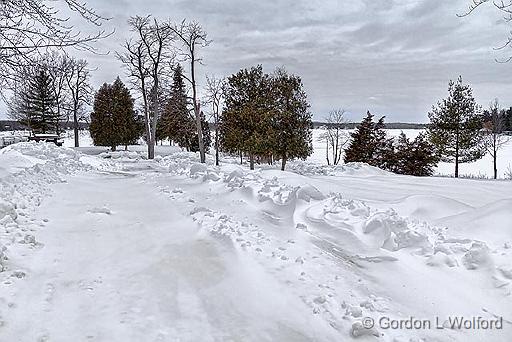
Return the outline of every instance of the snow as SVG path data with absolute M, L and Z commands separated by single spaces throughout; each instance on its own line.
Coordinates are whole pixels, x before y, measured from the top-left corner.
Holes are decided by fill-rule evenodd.
M 128 151 L 111 152 L 102 147 L 91 147 L 85 135 L 80 148 L 57 147 L 50 143 L 19 143 L 0 150 L 0 331 L 0 341 L 342 341 L 350 340 L 415 341 L 505 341 L 512 336 L 512 182 L 506 181 L 399 176 L 361 163 L 326 166 L 322 158 L 290 162 L 288 172 L 265 165 L 251 171 L 234 159 L 224 158 L 222 166 L 214 167 L 212 155 L 206 164 L 199 164 L 197 155 L 172 146 L 157 146 L 155 161 L 146 160 L 144 146 L 130 146 Z M 503 329 L 387 329 L 378 323 L 380 319 L 422 319 L 448 326 L 455 316 L 493 320 L 503 316 Z M 65 147 L 74 144 L 71 135 L 65 141 Z M 376 324 L 370 328 L 366 325 L 370 318 Z
M 131 146 L 129 151 L 108 152 L 105 148 L 84 147 L 73 149 L 46 143 L 19 143 L 0 150 L 0 341 L 344 341 L 352 340 L 413 341 L 505 341 L 512 336 L 512 235 L 511 230 L 512 182 L 435 177 L 423 178 L 396 175 L 359 163 L 329 167 L 313 161 L 290 162 L 290 170 L 283 172 L 267 166 L 251 171 L 228 158 L 217 168 L 209 155 L 207 164 L 198 164 L 198 155 L 169 146 L 158 146 L 156 160 L 147 160 L 142 146 Z M 383 319 L 406 320 L 412 317 L 447 326 L 455 316 L 492 320 L 502 317 L 503 329 L 387 329 L 378 322 Z

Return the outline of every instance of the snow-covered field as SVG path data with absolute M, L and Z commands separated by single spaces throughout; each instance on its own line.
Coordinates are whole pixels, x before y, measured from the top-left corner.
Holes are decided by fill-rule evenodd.
M 493 163 L 491 155 L 488 154 L 481 159 L 471 163 L 460 164 L 460 176 L 468 178 L 493 178 Z M 498 151 L 498 178 L 505 178 L 508 174 L 512 172 L 512 135 L 509 142 Z M 322 130 L 316 128 L 313 132 L 313 138 L 314 154 L 307 160 L 320 164 L 326 164 L 325 142 L 321 141 Z M 440 176 L 453 176 L 455 167 L 453 163 L 440 162 L 435 173 Z M 397 129 L 387 129 L 388 136 L 398 136 L 403 131 L 409 139 L 414 139 L 423 130 L 407 129 L 403 130 Z
M 210 157 L 207 165 L 199 164 L 197 156 L 170 146 L 158 146 L 155 161 L 145 161 L 142 145 L 131 150 L 111 153 L 85 146 L 77 151 L 43 143 L 20 143 L 0 150 L 0 257 L 3 271 L 0 275 L 0 341 L 349 341 L 509 341 L 512 336 L 512 182 L 397 176 L 360 163 L 330 167 L 312 162 L 292 162 L 286 173 L 269 168 L 250 171 L 232 161 L 215 168 Z M 456 328 L 459 319 L 467 319 L 466 326 Z

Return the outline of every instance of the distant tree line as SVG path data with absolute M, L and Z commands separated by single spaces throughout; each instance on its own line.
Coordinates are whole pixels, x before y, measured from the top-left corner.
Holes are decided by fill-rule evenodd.
M 283 171 L 289 160 L 308 157 L 312 153 L 311 114 L 300 77 L 279 68 L 270 74 L 264 73 L 262 66 L 243 69 L 224 80 L 209 76 L 201 99 L 197 78 L 197 67 L 202 65 L 201 50 L 211 43 L 199 22 L 159 20 L 151 16 L 134 16 L 127 20 L 132 34 L 116 55 L 127 71 L 127 76 L 138 100 L 137 106 L 128 89 L 118 77 L 112 84 L 103 84 L 94 97 L 93 111 L 90 115 L 90 129 L 95 144 L 116 148 L 134 143 L 143 137 L 148 147 L 148 158 L 154 158 L 156 141 L 168 140 L 188 151 L 199 152 L 200 161 L 204 162 L 212 143 L 215 149 L 215 163 L 219 165 L 220 151 L 248 160 L 251 170 L 258 163 L 272 163 L 279 161 Z M 73 122 L 75 146 L 79 146 L 78 133 L 81 123 L 89 121 L 87 108 L 91 103 L 93 91 L 89 83 L 91 71 L 86 60 L 75 59 L 68 54 L 68 47 L 95 52 L 92 43 L 109 35 L 102 29 L 91 35 L 83 35 L 67 24 L 67 15 L 63 16 L 48 0 L 32 1 L 9 1 L 3 4 L 0 20 L 4 28 L 0 34 L 0 93 L 5 97 L 5 88 L 13 95 L 8 101 L 9 117 L 40 133 L 60 133 L 64 123 Z M 500 149 L 510 140 L 505 133 L 512 130 L 512 109 L 502 109 L 496 99 L 487 110 L 482 110 L 473 97 L 472 89 L 460 79 L 449 82 L 448 97 L 438 102 L 428 114 L 430 122 L 425 132 L 410 140 L 403 134 L 396 138 L 386 136 L 384 118 L 374 121 L 370 112 L 349 136 L 346 131 L 352 124 L 345 122 L 342 110 L 331 111 L 323 128 L 321 139 L 325 142 L 327 163 L 335 165 L 341 162 L 359 161 L 398 173 L 422 176 L 432 174 L 438 161 L 455 163 L 455 177 L 459 177 L 459 165 L 476 160 L 489 153 L 493 159 L 494 178 L 497 178 L 497 161 Z M 85 22 L 99 27 L 108 20 L 84 4 L 66 0 L 64 10 L 74 12 Z M 498 9 L 510 15 L 510 2 L 494 4 Z M 488 1 L 473 1 L 468 14 Z M 412 128 L 406 124 L 393 124 L 393 127 Z M 216 130 L 212 137 L 210 125 Z
M 483 110 L 476 102 L 471 87 L 463 82 L 461 76 L 455 81 L 449 81 L 448 96 L 434 105 L 428 115 L 430 122 L 427 126 L 426 133 L 421 133 L 411 142 L 403 133 L 396 139 L 386 137 L 384 118 L 380 118 L 377 122 L 373 122 L 373 115 L 368 112 L 367 116 L 350 136 L 350 143 L 344 152 L 344 162 L 359 161 L 400 174 L 423 176 L 431 175 L 439 161 L 454 163 L 455 167 L 454 175 L 459 178 L 459 168 L 461 163 L 467 163 L 475 161 L 487 154 L 492 155 L 494 178 L 497 178 L 497 160 L 499 150 L 511 139 L 506 133 L 512 131 L 512 108 L 507 110 L 499 108 L 498 99 L 492 103 L 489 110 Z

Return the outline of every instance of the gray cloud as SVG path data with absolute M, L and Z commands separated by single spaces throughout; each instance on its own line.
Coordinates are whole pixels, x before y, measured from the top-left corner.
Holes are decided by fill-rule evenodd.
M 473 86 L 476 97 L 484 106 L 495 97 L 499 97 L 503 105 L 512 105 L 511 93 L 512 87 L 508 76 L 512 65 L 495 63 L 494 58 L 507 55 L 508 51 L 496 52 L 493 48 L 500 45 L 508 33 L 508 26 L 500 20 L 500 14 L 490 8 L 481 10 L 470 17 L 458 18 L 455 14 L 464 12 L 469 0 L 448 1 L 444 0 L 355 0 L 351 1 L 331 0 L 321 1 L 289 0 L 269 1 L 213 0 L 163 1 L 89 0 L 89 4 L 103 14 L 113 18 L 107 26 L 116 28 L 116 34 L 98 44 L 101 49 L 115 51 L 129 35 L 126 21 L 130 15 L 152 14 L 159 18 L 169 18 L 173 20 L 195 19 L 201 22 L 214 42 L 203 51 L 205 66 L 198 69 L 201 74 L 229 75 L 239 69 L 261 63 L 267 71 L 283 65 L 290 71 L 301 76 L 306 88 L 315 118 L 320 119 L 331 109 L 343 107 L 349 110 L 351 119 L 359 120 L 368 109 L 393 121 L 424 122 L 431 105 L 446 94 L 448 80 L 461 75 Z M 112 53 L 107 56 L 86 55 L 91 65 L 98 68 L 93 79 L 95 87 L 125 73 Z

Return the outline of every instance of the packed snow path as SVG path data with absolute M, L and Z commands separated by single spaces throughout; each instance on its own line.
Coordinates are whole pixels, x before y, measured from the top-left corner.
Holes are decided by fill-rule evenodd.
M 325 168 L 299 163 L 291 166 L 296 173 L 270 170 L 250 171 L 230 163 L 219 168 L 198 164 L 194 154 L 177 153 L 152 161 L 143 160 L 139 153 L 123 152 L 93 157 L 43 144 L 20 144 L 0 152 L 0 245 L 0 265 L 5 269 L 0 274 L 0 341 L 342 341 L 356 339 L 367 341 L 507 341 L 512 334 L 512 234 L 509 227 L 511 221 L 512 183 L 463 181 L 396 176 L 364 165 Z M 503 329 L 494 331 L 469 329 L 387 329 L 379 326 L 364 328 L 365 319 L 406 319 L 410 316 L 446 325 L 448 316 L 481 317 L 488 320 L 503 317 Z
M 294 305 L 282 291 L 271 291 L 275 281 L 256 265 L 239 260 L 228 246 L 199 232 L 199 228 L 188 214 L 191 208 L 156 195 L 154 188 L 129 174 L 119 175 L 93 173 L 71 178 L 68 183 L 55 185 L 53 196 L 44 202 L 38 211 L 48 227 L 37 236 L 45 245 L 22 262 L 27 274 L 26 282 L 20 285 L 10 317 L 0 336 L 18 337 L 8 341 L 80 341 L 85 340 L 112 341 L 258 341 L 264 340 L 285 341 L 314 340 L 315 331 L 310 331 L 307 315 Z

